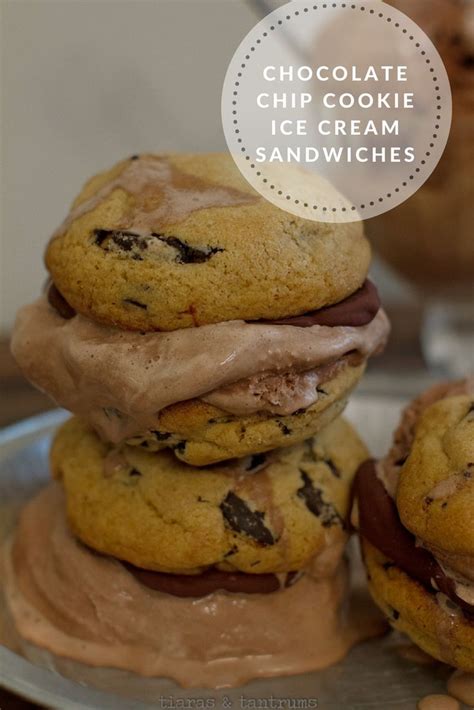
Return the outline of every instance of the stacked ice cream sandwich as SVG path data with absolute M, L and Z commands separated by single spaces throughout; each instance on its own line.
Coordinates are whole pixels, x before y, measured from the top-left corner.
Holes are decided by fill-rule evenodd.
M 57 654 L 90 664 L 172 677 L 184 685 L 231 686 L 253 677 L 295 673 L 322 667 L 342 657 L 361 632 L 340 617 L 348 585 L 344 556 L 351 481 L 367 452 L 351 426 L 339 417 L 370 356 L 383 348 L 389 328 L 374 285 L 366 279 L 371 254 L 360 223 L 333 225 L 304 220 L 281 211 L 257 195 L 240 175 L 229 156 L 215 155 L 134 156 L 89 180 L 47 247 L 46 260 L 51 280 L 43 297 L 19 312 L 12 343 L 13 353 L 28 378 L 76 416 L 58 431 L 52 449 L 53 482 L 22 513 L 8 563 L 8 603 L 21 638 Z

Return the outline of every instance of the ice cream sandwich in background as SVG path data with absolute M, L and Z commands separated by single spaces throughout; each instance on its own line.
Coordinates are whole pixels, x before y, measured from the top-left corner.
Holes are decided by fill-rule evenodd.
M 472 524 L 474 513 L 474 384 L 473 379 L 436 386 L 419 397 L 406 409 L 394 437 L 394 443 L 386 458 L 378 462 L 370 460 L 363 464 L 356 477 L 353 520 L 359 531 L 370 591 L 394 628 L 404 632 L 423 650 L 438 660 L 467 671 L 474 672 L 474 529 Z

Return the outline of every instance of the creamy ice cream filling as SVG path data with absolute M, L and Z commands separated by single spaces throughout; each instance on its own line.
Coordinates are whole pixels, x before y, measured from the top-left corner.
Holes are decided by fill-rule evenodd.
M 20 637 L 25 641 L 60 656 L 93 666 L 120 668 L 146 676 L 169 676 L 187 687 L 218 687 L 239 685 L 252 678 L 299 673 L 326 667 L 343 657 L 354 643 L 383 631 L 380 617 L 369 608 L 350 609 L 347 604 L 348 580 L 346 564 L 341 561 L 342 549 L 336 549 L 337 561 L 310 568 L 297 583 L 270 594 L 244 594 L 218 591 L 199 598 L 183 598 L 151 589 L 140 582 L 117 560 L 94 553 L 75 540 L 66 523 L 64 497 L 60 484 L 51 484 L 26 506 L 22 512 L 12 545 L 5 550 L 5 588 L 8 608 Z
M 12 339 L 12 352 L 27 378 L 61 405 L 90 422 L 103 438 L 116 444 L 155 427 L 157 412 L 173 404 L 199 397 L 231 414 L 245 414 L 262 411 L 276 414 L 291 413 L 311 405 L 319 399 L 318 386 L 325 367 L 355 353 L 362 361 L 383 348 L 389 332 L 388 319 L 381 308 L 370 322 L 362 326 L 329 326 L 315 325 L 308 327 L 232 321 L 173 331 L 140 333 L 112 328 L 94 322 L 78 314 L 68 319 L 64 318 L 43 297 L 19 311 Z
M 281 415 L 287 415 L 306 409 L 317 402 L 320 395 L 324 393 L 323 384 L 333 378 L 347 366 L 356 366 L 366 359 L 362 354 L 354 352 L 331 363 L 306 372 L 290 372 L 278 374 L 264 373 L 255 375 L 235 383 L 221 387 L 214 391 L 201 397 L 203 401 L 235 415 L 248 415 L 258 411 Z
M 400 519 L 395 501 L 400 470 L 409 456 L 415 436 L 417 422 L 422 414 L 428 407 L 446 397 L 468 394 L 474 396 L 474 379 L 468 379 L 457 382 L 438 384 L 414 400 L 404 411 L 399 426 L 395 432 L 393 445 L 387 456 L 379 462 L 369 461 L 362 465 L 356 477 L 355 487 L 357 499 L 357 525 L 362 535 L 410 576 L 417 580 L 436 596 L 441 606 L 450 613 L 461 610 L 468 619 L 474 622 L 474 556 L 457 556 L 428 545 L 405 528 Z M 461 483 L 457 474 L 437 484 L 429 494 L 430 499 L 445 498 L 456 493 Z

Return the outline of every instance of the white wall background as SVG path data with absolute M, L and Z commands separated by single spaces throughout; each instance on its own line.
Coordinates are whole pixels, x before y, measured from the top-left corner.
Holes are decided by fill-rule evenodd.
M 258 19 L 258 12 L 243 0 L 0 0 L 2 15 L 2 154 L 1 289 L 0 332 L 10 329 L 16 308 L 36 297 L 46 276 L 41 260 L 47 239 L 63 218 L 73 198 L 86 178 L 129 154 L 144 151 L 207 151 L 225 149 L 220 119 L 220 93 L 227 64 L 244 35 Z M 272 0 L 273 7 L 282 3 Z

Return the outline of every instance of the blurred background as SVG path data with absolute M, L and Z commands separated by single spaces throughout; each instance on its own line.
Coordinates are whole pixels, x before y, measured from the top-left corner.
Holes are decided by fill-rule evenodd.
M 47 239 L 61 221 L 83 182 L 92 174 L 133 153 L 144 151 L 209 151 L 225 149 L 220 116 L 220 93 L 227 65 L 240 40 L 262 15 L 283 3 L 264 0 L 2 0 L 1 5 L 2 22 L 2 180 L 0 331 L 0 382 L 3 394 L 0 410 L 0 425 L 46 407 L 46 399 L 26 387 L 9 356 L 7 343 L 17 307 L 36 298 L 46 278 L 42 257 Z M 472 341 L 474 253 L 473 225 L 474 195 L 473 150 L 474 0 L 392 0 L 394 4 L 424 26 L 444 56 L 453 83 L 455 111 L 453 134 L 444 160 L 429 183 L 404 206 L 366 225 L 377 251 L 373 274 L 395 326 L 389 351 L 374 366 L 363 387 L 413 391 L 441 372 L 463 373 Z M 438 336 L 444 326 L 454 327 L 453 314 L 463 316 L 456 328 L 468 332 L 456 355 L 452 339 Z

